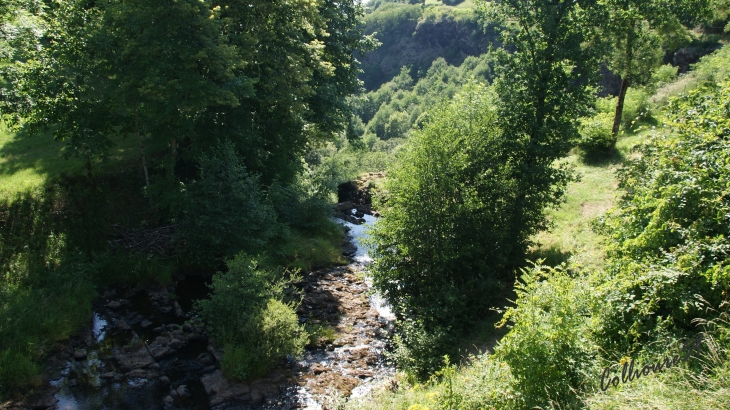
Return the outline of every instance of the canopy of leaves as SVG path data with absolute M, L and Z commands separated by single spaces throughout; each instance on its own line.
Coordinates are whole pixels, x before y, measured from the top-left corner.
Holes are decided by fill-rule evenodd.
M 511 262 L 515 267 L 521 264 L 531 236 L 548 226 L 545 210 L 560 203 L 565 188 L 573 176 L 567 167 L 555 165 L 555 161 L 567 155 L 579 137 L 577 119 L 586 113 L 594 99 L 588 86 L 595 81 L 598 53 L 592 44 L 596 34 L 594 27 L 588 23 L 594 15 L 591 2 L 509 1 L 482 4 L 484 15 L 491 21 L 499 21 L 504 27 L 503 42 L 516 48 L 512 54 L 503 49 L 497 51 L 495 88 L 498 127 L 508 145 L 505 149 L 510 153 L 509 162 L 517 182 L 515 204 L 504 218 L 512 221 L 508 230 L 512 236 L 505 243 L 503 252 L 511 256 Z
M 182 1 L 126 1 L 92 2 L 78 0 L 48 4 L 38 16 L 46 26 L 44 46 L 28 53 L 27 58 L 2 68 L 9 85 L 3 88 L 0 108 L 6 121 L 36 129 L 52 128 L 57 138 L 69 141 L 70 152 L 87 159 L 103 156 L 110 146 L 108 136 L 118 133 L 137 135 L 170 145 L 173 160 L 179 147 L 182 160 L 191 165 L 199 153 L 221 140 L 233 140 L 248 169 L 258 173 L 267 185 L 277 178 L 290 183 L 301 168 L 301 154 L 313 143 L 334 138 L 334 133 L 343 130 L 350 113 L 345 98 L 359 87 L 354 51 L 368 49 L 370 42 L 363 38 L 359 26 L 362 8 L 353 1 L 238 2 Z
M 511 169 L 506 160 L 505 141 L 499 139 L 495 126 L 495 114 L 484 88 L 476 86 L 461 95 L 451 104 L 442 105 L 431 113 L 432 119 L 423 129 L 414 133 L 401 154 L 399 163 L 390 171 L 386 185 L 387 201 L 383 203 L 383 218 L 377 222 L 374 237 L 377 257 L 372 268 L 375 285 L 383 292 L 401 316 L 413 316 L 444 325 L 455 316 L 467 313 L 470 304 L 483 298 L 483 290 L 497 265 L 504 262 L 499 257 L 505 230 L 501 229 L 501 217 L 512 204 L 514 179 L 510 174 Z

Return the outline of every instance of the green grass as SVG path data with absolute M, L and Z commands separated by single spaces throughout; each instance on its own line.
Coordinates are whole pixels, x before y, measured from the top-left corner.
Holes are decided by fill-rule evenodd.
M 62 154 L 64 148 L 66 144 L 62 141 L 55 141 L 51 132 L 31 136 L 22 129 L 18 132 L 9 131 L 5 126 L 0 123 L 0 198 L 12 197 L 16 193 L 32 190 L 43 186 L 48 182 L 63 175 L 76 175 L 85 173 L 81 160 L 74 158 L 65 159 Z M 126 165 L 139 160 L 139 152 L 137 146 L 137 141 L 133 138 L 119 139 L 113 141 L 115 145 L 109 152 L 106 159 L 94 161 L 92 173 L 114 171 L 122 163 Z M 148 147 L 148 152 L 154 152 L 164 147 Z
M 617 183 L 615 172 L 627 157 L 631 156 L 631 148 L 649 136 L 651 131 L 645 130 L 639 133 L 621 136 L 616 146 L 616 153 L 599 164 L 586 164 L 581 162 L 577 154 L 573 154 L 565 160 L 574 167 L 581 180 L 570 184 L 565 196 L 566 200 L 558 209 L 549 211 L 549 217 L 554 225 L 549 231 L 539 233 L 533 238 L 537 245 L 531 249 L 530 259 L 544 258 L 546 263 L 553 266 L 566 261 L 572 257 L 574 261 L 590 269 L 597 269 L 603 267 L 604 255 L 601 244 L 601 237 L 591 229 L 591 223 L 613 206 L 617 193 Z

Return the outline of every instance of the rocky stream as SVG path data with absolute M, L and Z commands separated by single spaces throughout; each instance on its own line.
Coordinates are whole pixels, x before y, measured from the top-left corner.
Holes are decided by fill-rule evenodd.
M 219 366 L 222 352 L 214 347 L 202 328 L 190 324 L 190 313 L 195 300 L 205 297 L 209 291 L 205 278 L 189 276 L 169 287 L 145 287 L 106 290 L 97 301 L 89 328 L 69 341 L 51 359 L 44 376 L 45 383 L 36 393 L 9 408 L 74 410 L 125 409 L 321 409 L 324 396 L 362 397 L 375 387 L 390 382 L 395 370 L 384 360 L 384 353 L 393 318 L 385 303 L 372 292 L 368 284 L 365 269 L 370 259 L 360 241 L 366 228 L 375 218 L 344 204 L 338 209 L 349 231 L 349 242 L 344 251 L 351 260 L 349 265 L 310 272 L 294 285 L 303 291 L 304 298 L 297 312 L 301 322 L 313 321 L 330 329 L 328 338 L 322 338 L 316 347 L 306 349 L 302 357 L 288 358 L 264 378 L 246 383 L 238 383 L 225 379 Z

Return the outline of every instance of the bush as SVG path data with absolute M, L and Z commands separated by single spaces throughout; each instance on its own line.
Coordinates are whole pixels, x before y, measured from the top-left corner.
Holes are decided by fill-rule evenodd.
M 672 66 L 671 64 L 667 64 L 661 66 L 656 69 L 652 75 L 652 82 L 655 87 L 662 87 L 672 82 L 676 79 L 678 71 L 678 67 Z
M 449 104 L 445 104 L 433 113 L 433 120 L 420 131 L 414 131 L 401 153 L 399 162 L 389 172 L 384 191 L 390 196 L 387 202 L 377 204 L 383 215 L 375 224 L 373 239 L 375 260 L 371 266 L 374 284 L 390 302 L 399 317 L 420 320 L 417 326 L 405 323 L 400 325 L 402 345 L 399 364 L 414 368 L 419 375 L 439 368 L 445 344 L 436 334 L 448 330 L 456 334 L 464 332 L 494 301 L 487 295 L 494 295 L 500 265 L 506 263 L 503 249 L 511 245 L 504 215 L 509 214 L 514 205 L 513 186 L 515 182 L 509 165 L 503 159 L 506 140 L 498 138 L 488 94 L 482 86 L 476 86 Z M 425 360 L 432 353 L 434 360 Z
M 693 91 L 681 99 L 671 100 L 668 109 L 668 123 L 674 132 L 670 134 L 658 134 L 638 149 L 641 155 L 627 164 L 618 174 L 620 186 L 626 192 L 617 209 L 606 216 L 599 224 L 599 229 L 609 237 L 608 256 L 612 275 L 621 280 L 607 291 L 608 302 L 622 308 L 613 316 L 607 317 L 604 331 L 606 343 L 612 343 L 614 349 L 628 349 L 644 341 L 658 326 L 680 330 L 692 328 L 691 320 L 709 315 L 698 295 L 713 306 L 718 306 L 730 293 L 730 225 L 727 218 L 730 213 L 730 199 L 726 193 L 730 182 L 730 121 L 726 112 L 730 101 L 730 81 L 719 85 L 709 85 Z
M 637 124 L 648 121 L 652 116 L 652 106 L 649 99 L 650 95 L 645 89 L 636 87 L 628 89 L 624 103 L 624 107 L 622 115 L 622 126 L 625 131 L 633 130 Z
M 218 145 L 210 155 L 204 155 L 199 158 L 199 178 L 187 186 L 184 204 L 184 215 L 180 230 L 182 237 L 185 241 L 185 249 L 197 263 L 213 266 L 218 261 L 233 257 L 238 252 L 256 253 L 262 250 L 267 241 L 271 237 L 275 223 L 275 213 L 271 206 L 267 203 L 255 177 L 248 175 L 240 159 L 235 152 L 233 144 L 228 142 Z
M 95 282 L 100 285 L 125 285 L 134 286 L 145 281 L 153 280 L 163 285 L 169 284 L 172 279 L 172 273 L 174 266 L 171 261 L 160 258 L 155 258 L 142 254 L 110 254 L 100 257 L 96 262 L 98 269 L 98 277 Z
M 494 354 L 507 363 L 516 382 L 516 390 L 520 392 L 526 408 L 545 407 L 555 403 L 564 406 L 577 402 L 577 395 L 593 382 L 596 372 L 596 361 L 598 350 L 591 336 L 591 316 L 594 298 L 588 280 L 563 267 L 553 268 L 536 266 L 531 269 L 524 269 L 520 281 L 514 285 L 517 296 L 514 307 L 509 308 L 505 314 L 502 323 L 510 321 L 514 323 L 511 330 L 501 341 Z
M 228 272 L 214 275 L 211 287 L 212 291 L 210 298 L 196 302 L 195 308 L 208 329 L 216 344 L 223 347 L 224 353 L 222 368 L 226 376 L 242 380 L 252 379 L 263 375 L 279 361 L 289 355 L 299 355 L 308 341 L 308 336 L 303 326 L 299 325 L 295 310 L 295 305 L 282 302 L 283 290 L 286 283 L 281 274 L 274 271 L 259 269 L 255 260 L 244 254 L 238 254 L 235 258 L 227 262 Z
M 440 327 L 426 329 L 422 321 L 411 319 L 396 321 L 397 334 L 393 338 L 394 349 L 390 356 L 397 363 L 402 370 L 418 379 L 426 379 L 435 371 L 439 369 L 443 361 L 443 354 L 455 354 L 456 339 L 448 327 Z
M 600 112 L 592 117 L 586 118 L 582 120 L 580 129 L 581 139 L 578 145 L 582 159 L 589 162 L 607 157 L 612 151 L 616 142 L 616 138 L 611 131 L 613 119 L 613 115 L 606 113 Z

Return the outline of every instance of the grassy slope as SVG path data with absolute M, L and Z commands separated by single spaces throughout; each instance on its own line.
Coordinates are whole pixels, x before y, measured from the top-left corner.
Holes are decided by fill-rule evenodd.
M 550 218 L 555 226 L 549 231 L 540 233 L 533 239 L 538 243 L 532 250 L 531 258 L 545 258 L 547 264 L 554 265 L 567 260 L 571 257 L 577 262 L 589 268 L 601 268 L 604 258 L 600 236 L 591 229 L 591 222 L 613 206 L 617 193 L 617 181 L 614 174 L 625 158 L 631 154 L 631 148 L 649 135 L 649 131 L 622 136 L 617 143 L 617 154 L 601 164 L 589 165 L 582 163 L 574 153 L 565 161 L 574 166 L 580 180 L 569 185 L 565 203 L 558 209 L 550 211 Z
M 28 135 L 22 130 L 16 133 L 10 131 L 0 123 L 0 199 L 22 192 L 41 187 L 47 182 L 62 175 L 78 174 L 84 172 L 81 161 L 75 158 L 64 159 L 61 154 L 65 145 L 63 141 L 56 141 L 50 133 L 38 135 Z M 129 164 L 137 161 L 139 156 L 135 139 L 127 138 L 112 141 L 116 144 L 110 151 L 105 161 L 95 161 L 93 172 L 117 170 L 120 164 Z M 160 147 L 151 147 L 148 152 Z
M 631 148 L 640 143 L 652 133 L 646 129 L 637 133 L 622 136 L 617 143 L 617 154 L 602 164 L 588 165 L 581 162 L 575 154 L 567 159 L 581 176 L 581 180 L 570 185 L 563 205 L 549 214 L 554 224 L 553 230 L 541 233 L 534 238 L 538 245 L 532 249 L 531 258 L 545 258 L 548 264 L 560 263 L 571 257 L 577 262 L 589 268 L 600 269 L 604 263 L 604 255 L 601 244 L 601 236 L 591 230 L 591 222 L 613 206 L 619 194 L 615 172 L 631 153 Z M 606 394 L 601 392 L 584 398 L 586 407 L 593 409 L 691 409 L 702 408 L 715 409 L 726 408 L 730 400 L 730 364 L 717 356 L 714 361 L 702 364 L 705 371 L 699 374 L 672 372 L 645 379 L 621 389 L 612 389 Z M 493 403 L 495 398 L 513 394 L 510 381 L 512 376 L 504 363 L 489 359 L 487 354 L 472 359 L 472 365 L 459 367 L 450 376 L 425 385 L 409 385 L 401 374 L 389 387 L 401 386 L 394 392 L 384 389 L 372 399 L 350 401 L 347 408 L 368 409 L 397 409 L 420 410 L 441 408 L 448 400 L 451 391 L 463 401 L 456 408 L 483 408 L 484 403 Z M 659 108 L 671 98 L 693 89 L 703 81 L 711 81 L 726 77 L 730 71 L 723 62 L 730 58 L 730 46 L 720 51 L 725 57 L 705 61 L 698 69 L 659 89 L 651 99 Z

